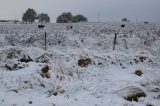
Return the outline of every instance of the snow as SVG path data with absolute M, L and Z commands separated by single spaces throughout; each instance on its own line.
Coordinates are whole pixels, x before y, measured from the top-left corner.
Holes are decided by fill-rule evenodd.
M 160 24 L 156 23 L 151 23 L 147 24 L 141 23 L 127 23 L 110 22 L 106 23 L 89 23 L 67 24 L 46 24 L 45 30 L 38 29 L 37 24 L 0 24 L 0 65 L 0 106 L 145 106 L 148 104 L 159 106 L 160 102 L 160 45 L 160 37 L 158 32 L 160 29 Z M 126 91 L 120 92 L 118 91 L 131 86 L 140 88 L 148 96 L 139 98 L 138 102 L 125 100 L 122 96 L 124 92 L 128 95 Z M 78 60 L 84 58 L 90 58 L 93 62 L 86 67 L 82 67 L 78 66 Z M 45 65 L 49 65 L 49 73 L 52 78 L 43 78 L 41 75 L 41 70 Z M 112 49 L 113 45 L 114 33 L 118 30 L 116 29 L 120 29 L 117 38 L 117 44 L 114 52 Z M 11 58 L 7 58 L 8 55 L 13 49 L 19 51 L 23 51 L 21 55 L 17 54 Z M 10 61 L 13 65 L 18 63 L 18 66 L 12 70 L 7 69 L 6 66 Z M 30 57 L 33 61 L 25 62 L 18 61 L 25 55 Z M 47 50 L 44 50 L 44 31 L 47 32 Z M 143 70 L 143 76 L 137 76 L 134 72 L 137 70 Z M 36 61 L 40 56 L 44 56 L 44 60 L 49 60 L 45 63 L 41 61 Z M 74 29 L 66 29 L 67 25 L 72 25 Z M 125 23 L 126 27 L 121 30 L 120 25 Z M 126 40 L 127 44 L 127 50 L 124 40 Z M 21 65 L 24 67 L 19 68 Z M 148 43 L 144 43 L 145 40 Z

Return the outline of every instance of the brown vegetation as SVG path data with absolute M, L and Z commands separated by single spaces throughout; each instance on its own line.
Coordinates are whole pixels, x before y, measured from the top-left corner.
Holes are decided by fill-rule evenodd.
M 78 65 L 81 67 L 86 67 L 91 64 L 92 64 L 92 60 L 90 58 L 87 58 L 83 59 L 79 59 L 78 61 Z

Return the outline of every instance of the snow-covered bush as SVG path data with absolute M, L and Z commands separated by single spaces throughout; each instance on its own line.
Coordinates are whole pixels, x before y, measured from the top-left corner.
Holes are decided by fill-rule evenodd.
M 29 66 L 25 63 L 18 62 L 14 61 L 7 61 L 5 62 L 3 68 L 4 66 L 7 70 L 12 71 L 22 69 L 26 67 L 27 67 Z
M 11 47 L 12 48 L 8 48 L 1 51 L 0 56 L 0 61 L 13 60 L 13 59 L 19 61 L 23 62 L 27 62 L 32 61 L 32 60 L 28 54 L 23 50 L 19 48 Z
M 54 55 L 45 53 L 35 59 L 36 62 L 47 63 L 52 60 L 52 56 Z
M 140 90 L 142 89 L 134 86 L 129 86 L 127 87 L 126 87 L 122 89 L 117 91 L 119 95 L 123 97 L 125 99 L 129 101 L 134 101 L 138 102 L 138 99 L 141 97 L 146 97 L 147 96 L 143 90 Z

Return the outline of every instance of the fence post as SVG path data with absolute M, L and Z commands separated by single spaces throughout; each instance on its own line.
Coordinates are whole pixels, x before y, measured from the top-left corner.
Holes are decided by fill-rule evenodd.
M 116 34 L 115 32 L 115 36 L 113 44 L 113 50 L 115 50 L 115 46 L 117 42 L 117 36 L 119 33 L 122 27 L 123 29 L 125 26 L 126 25 L 121 25 L 121 26 L 118 30 Z
M 115 33 L 115 35 L 113 45 L 113 50 L 115 50 L 116 41 L 117 37 L 117 33 Z
M 46 31 L 44 35 L 45 37 L 45 50 L 47 50 L 47 35 Z

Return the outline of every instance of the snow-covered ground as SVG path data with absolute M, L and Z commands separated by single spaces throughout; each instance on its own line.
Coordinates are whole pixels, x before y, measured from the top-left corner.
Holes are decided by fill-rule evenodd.
M 46 24 L 45 29 L 38 29 L 38 24 L 8 24 L 0 23 L 0 106 L 160 106 L 160 45 L 160 24 L 156 23 L 150 23 L 146 24 L 141 22 L 135 23 L 107 22 L 109 23 L 90 23 L 68 24 Z M 44 32 L 47 32 L 47 50 L 44 50 Z M 115 48 L 113 51 L 113 44 L 115 33 L 118 33 Z M 124 29 L 121 25 L 125 25 Z

